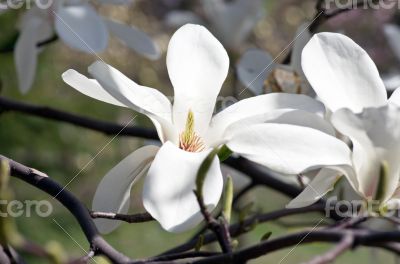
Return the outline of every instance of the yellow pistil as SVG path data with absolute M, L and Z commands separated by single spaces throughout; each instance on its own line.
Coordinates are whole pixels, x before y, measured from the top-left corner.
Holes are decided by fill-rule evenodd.
M 194 130 L 194 116 L 193 111 L 189 110 L 187 118 L 184 132 L 181 133 L 179 139 L 179 148 L 186 151 L 191 152 L 201 152 L 205 148 L 204 144 L 202 140 L 196 133 Z

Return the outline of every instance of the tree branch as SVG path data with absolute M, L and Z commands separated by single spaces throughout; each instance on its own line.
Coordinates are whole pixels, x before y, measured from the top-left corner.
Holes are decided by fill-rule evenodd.
M 151 215 L 147 213 L 143 213 L 131 215 L 122 214 L 118 214 L 106 212 L 97 212 L 91 211 L 90 214 L 92 218 L 99 218 L 123 221 L 129 223 L 139 223 L 153 221 L 154 219 Z
M 139 137 L 149 139 L 159 139 L 155 130 L 130 126 L 125 127 L 125 126 L 104 121 L 102 121 L 87 117 L 83 117 L 78 115 L 42 106 L 38 106 L 30 104 L 19 102 L 13 100 L 0 97 L 0 112 L 12 111 L 57 121 L 71 124 L 103 133 L 109 135 L 130 136 Z
M 30 184 L 54 197 L 66 207 L 75 217 L 95 253 L 104 255 L 110 259 L 114 263 L 125 263 L 129 262 L 129 258 L 117 251 L 101 237 L 86 207 L 72 194 L 46 175 L 26 166 L 0 155 L 0 161 L 5 160 L 8 162 L 11 170 L 10 174 Z

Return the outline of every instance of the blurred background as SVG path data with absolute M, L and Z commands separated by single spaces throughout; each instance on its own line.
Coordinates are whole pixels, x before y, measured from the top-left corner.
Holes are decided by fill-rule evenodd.
M 111 138 L 98 132 L 17 113 L 0 111 L 0 153 L 15 160 L 44 172 L 71 191 L 89 207 L 98 183 L 107 172 L 131 152 L 146 143 L 142 140 L 128 137 L 117 137 L 91 163 L 90 161 Z M 4 97 L 54 108 L 99 119 L 124 124 L 136 114 L 131 111 L 96 101 L 77 92 L 62 81 L 61 74 L 71 68 L 85 74 L 89 65 L 97 59 L 95 55 L 83 53 L 70 48 L 60 41 L 53 42 L 43 47 L 39 57 L 37 73 L 32 89 L 25 95 L 21 95 L 18 89 L 13 53 L 5 51 L 13 46 L 18 36 L 17 23 L 24 10 L 11 10 L 0 14 L 0 50 L 4 50 L 0 55 L 0 95 Z M 159 46 L 162 52 L 161 59 L 152 61 L 142 57 L 113 38 L 105 53 L 99 54 L 104 61 L 118 69 L 140 84 L 158 89 L 168 95 L 173 95 L 165 64 L 165 54 L 170 37 L 176 29 L 166 21 L 170 12 L 181 10 L 192 11 L 203 16 L 200 0 L 191 1 L 185 0 L 138 0 L 129 6 L 101 5 L 91 1 L 100 14 L 136 27 L 147 33 Z M 264 14 L 250 31 L 249 35 L 239 46 L 232 48 L 224 44 L 229 51 L 232 67 L 222 92 L 222 96 L 235 96 L 238 83 L 235 72 L 235 66 L 242 54 L 249 48 L 261 48 L 275 57 L 292 41 L 299 26 L 313 18 L 316 12 L 314 0 L 264 0 L 260 8 Z M 366 49 L 376 63 L 382 75 L 395 82 L 400 70 L 400 64 L 383 31 L 384 24 L 400 22 L 396 9 L 364 10 L 360 9 L 344 13 L 324 23 L 317 31 L 332 31 L 345 33 Z M 17 200 L 49 200 L 53 205 L 54 210 L 50 217 L 42 218 L 34 214 L 30 217 L 20 217 L 16 219 L 19 231 L 27 238 L 44 246 L 52 241 L 58 241 L 70 256 L 80 256 L 85 254 L 71 237 L 85 249 L 89 246 L 75 219 L 55 200 L 43 193 L 13 178 L 11 184 Z M 142 258 L 160 253 L 187 240 L 195 231 L 182 234 L 170 234 L 161 229 L 156 221 L 142 224 L 123 224 L 115 231 L 105 237 L 113 246 L 132 258 Z M 320 215 L 311 215 L 304 218 L 286 218 L 281 222 L 275 222 L 259 225 L 255 230 L 240 238 L 240 247 L 260 240 L 264 233 L 271 231 L 273 237 L 299 229 L 291 223 L 308 221 L 311 227 L 319 221 Z M 250 263 L 278 263 L 301 263 L 328 249 L 331 245 L 315 244 L 280 251 L 256 260 Z M 288 198 L 269 189 L 261 188 L 245 197 L 243 203 L 254 202 L 254 210 L 266 212 L 285 207 Z M 336 263 L 366 262 L 374 258 L 387 260 L 393 257 L 382 252 L 371 255 L 371 250 L 358 249 L 340 257 Z M 141 202 L 141 181 L 132 190 L 130 213 L 145 212 Z M 150 121 L 141 116 L 135 120 L 135 125 L 152 127 Z M 26 254 L 29 263 L 44 263 L 44 261 Z M 70 237 L 55 223 L 53 218 L 69 233 Z M 246 91 L 238 99 L 250 96 L 250 92 Z M 72 178 L 86 165 L 85 169 L 71 182 Z M 286 52 L 276 60 L 283 61 L 286 56 Z

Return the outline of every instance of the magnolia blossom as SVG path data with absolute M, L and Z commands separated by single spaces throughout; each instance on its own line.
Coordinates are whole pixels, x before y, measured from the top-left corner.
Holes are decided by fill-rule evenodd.
M 263 9 L 263 0 L 235 0 L 231 1 L 217 0 L 202 0 L 200 2 L 203 13 L 203 17 L 189 11 L 174 11 L 169 13 L 166 19 L 166 23 L 175 27 L 181 26 L 187 23 L 192 23 L 206 25 L 216 36 L 223 44 L 223 45 L 231 50 L 237 50 L 241 45 L 246 40 L 257 23 L 261 19 L 264 14 Z
M 160 56 L 160 52 L 158 48 L 148 36 L 143 32 L 134 27 L 125 25 L 118 22 L 101 17 L 90 4 L 83 0 L 72 0 L 56 1 L 48 8 L 43 8 L 44 4 L 40 4 L 40 0 L 37 0 L 35 5 L 30 8 L 23 16 L 20 25 L 20 36 L 16 44 L 15 51 L 15 61 L 19 84 L 19 88 L 22 93 L 28 92 L 33 83 L 35 75 L 37 62 L 37 57 L 41 49 L 37 47 L 38 43 L 51 39 L 55 32 L 60 39 L 71 48 L 84 52 L 91 53 L 95 53 L 104 51 L 109 43 L 109 31 L 130 48 L 150 59 L 156 59 Z M 102 0 L 101 2 L 107 4 L 127 4 L 131 0 Z
M 297 80 L 291 80 L 291 85 L 287 86 L 294 86 L 294 90 L 299 86 L 301 87 L 301 93 L 306 94 L 309 92 L 310 88 L 308 83 L 304 75 L 301 65 L 301 54 L 304 47 L 311 38 L 311 34 L 308 29 L 309 24 L 303 24 L 298 29 L 295 35 L 289 65 L 284 65 L 276 63 L 276 62 L 268 52 L 258 49 L 251 49 L 244 53 L 237 65 L 237 69 L 238 77 L 242 84 L 256 95 L 259 95 L 266 92 L 263 89 L 266 81 L 269 76 L 274 70 L 279 69 L 284 71 L 293 73 L 292 77 L 297 77 Z M 296 91 L 289 91 L 292 92 L 296 92 Z
M 383 27 L 385 35 L 389 44 L 398 60 L 400 60 L 400 42 L 399 44 L 400 38 L 400 28 L 398 25 L 392 24 L 387 24 Z
M 290 94 L 271 94 L 258 96 L 243 100 L 212 116 L 217 96 L 227 75 L 229 67 L 229 58 L 221 43 L 208 31 L 202 26 L 189 24 L 180 28 L 170 40 L 167 56 L 167 67 L 174 90 L 174 101 L 173 106 L 164 95 L 154 89 L 138 85 L 116 69 L 102 62 L 96 62 L 89 67 L 89 72 L 95 79 L 89 79 L 73 70 L 69 70 L 63 74 L 64 81 L 83 94 L 105 102 L 142 112 L 151 119 L 157 130 L 162 146 L 145 146 L 132 153 L 108 173 L 99 184 L 93 203 L 93 210 L 121 213 L 128 212 L 130 191 L 132 186 L 142 175 L 146 175 L 142 194 L 144 208 L 167 230 L 174 232 L 184 231 L 198 224 L 202 218 L 194 193 L 197 171 L 202 163 L 212 150 L 226 144 L 232 151 L 279 172 L 295 174 L 309 168 L 309 159 L 313 159 L 325 165 L 337 164 L 342 159 L 342 155 L 325 154 L 335 149 L 339 153 L 348 148 L 344 143 L 329 135 L 334 133 L 332 126 L 322 118 L 325 109 L 321 103 L 307 96 Z M 223 187 L 223 182 L 218 157 L 215 157 L 207 174 L 203 191 L 204 201 L 210 210 L 214 209 L 218 203 Z M 95 220 L 101 232 L 110 232 L 119 224 L 114 221 L 104 220 Z M 306 157 L 298 157 L 293 154 L 293 148 L 309 153 Z M 327 141 L 333 143 L 329 145 L 320 144 Z
M 384 25 L 384 32 L 387 40 L 394 54 L 399 61 L 400 61 L 400 28 L 398 25 L 392 24 L 388 24 Z M 392 91 L 398 87 L 400 86 L 400 74 L 399 74 L 397 69 L 394 70 L 384 75 L 382 78 L 385 84 L 387 90 Z
M 334 33 L 321 33 L 314 36 L 303 50 L 302 63 L 303 69 L 310 83 L 321 100 L 332 113 L 330 120 L 338 132 L 350 139 L 353 147 L 346 152 L 346 163 L 323 168 L 299 196 L 290 202 L 289 207 L 298 207 L 310 205 L 315 202 L 332 189 L 339 178 L 344 175 L 357 193 L 365 199 L 379 201 L 381 208 L 389 206 L 400 208 L 399 200 L 400 194 L 398 187 L 400 174 L 400 89 L 396 90 L 392 96 L 387 100 L 386 90 L 375 65 L 366 52 L 349 38 L 343 35 Z

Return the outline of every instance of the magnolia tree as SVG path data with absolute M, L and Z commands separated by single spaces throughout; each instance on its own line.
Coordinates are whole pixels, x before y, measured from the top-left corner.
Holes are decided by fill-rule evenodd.
M 43 1 L 28 2 L 31 9 L 21 14 L 20 33 L 13 48 L 20 92 L 27 93 L 35 78 L 38 53 L 51 43 L 59 40 L 80 52 L 95 53 L 98 58 L 88 68 L 89 78 L 73 69 L 66 69 L 60 77 L 68 85 L 82 94 L 102 102 L 131 110 L 132 118 L 125 126 L 51 108 L 16 101 L 10 98 L 0 97 L 1 112 L 15 112 L 70 124 L 116 137 L 125 136 L 146 139 L 145 145 L 136 149 L 116 165 L 96 184 L 97 188 L 89 206 L 62 185 L 45 172 L 29 167 L 29 162 L 16 161 L 0 154 L 0 263 L 25 263 L 24 256 L 33 255 L 53 263 L 197 263 L 246 263 L 282 249 L 290 249 L 280 263 L 299 245 L 314 242 L 332 243 L 332 248 L 311 258 L 307 263 L 331 263 L 343 253 L 359 247 L 378 248 L 396 255 L 400 254 L 399 210 L 400 206 L 400 90 L 395 90 L 390 96 L 374 62 L 363 48 L 344 34 L 318 30 L 327 21 L 341 14 L 350 14 L 353 9 L 377 7 L 376 1 L 354 1 L 344 6 L 317 0 L 315 15 L 308 23 L 299 25 L 291 43 L 275 58 L 262 49 L 243 49 L 263 11 L 263 1 L 226 1 L 203 1 L 190 9 L 170 10 L 170 6 L 182 8 L 182 0 L 163 4 L 169 8 L 165 19 L 159 20 L 177 28 L 170 38 L 166 52 L 166 68 L 174 93 L 173 102 L 156 87 L 152 88 L 139 84 L 99 57 L 96 53 L 107 49 L 110 32 L 129 47 L 149 59 L 155 60 L 161 56 L 161 50 L 146 34 L 132 26 L 104 18 L 96 12 L 98 5 L 83 1 L 66 1 L 54 2 L 43 9 Z M 28 239 L 17 227 L 15 217 L 22 216 L 9 213 L 12 206 L 23 207 L 29 205 L 17 203 L 9 181 L 11 175 L 53 197 L 73 215 L 90 245 L 85 249 L 53 218 L 54 222 L 86 253 L 81 257 L 68 255 L 59 243 L 43 246 Z M 173 233 L 189 232 L 194 235 L 186 242 L 143 259 L 133 259 L 107 242 L 102 235 L 113 233 L 122 222 L 137 224 L 156 220 L 160 232 Z M 282 233 L 267 232 L 256 242 L 249 243 L 241 238 L 266 222 L 278 222 L 282 217 L 317 213 L 315 218 L 303 225 L 301 230 Z M 264 193 L 274 189 L 291 199 L 285 206 L 276 211 L 255 210 L 249 205 L 243 205 L 247 195 L 261 186 Z M 254 94 L 214 113 L 222 86 L 230 74 Z M 387 24 L 382 28 L 394 53 L 398 53 L 399 29 L 393 24 Z M 130 213 L 131 196 L 140 197 L 145 212 Z M 151 128 L 129 125 L 140 115 L 144 115 L 155 127 Z M 35 204 L 37 213 L 49 218 L 52 213 L 42 210 L 51 203 Z M 131 1 L 104 1 L 100 3 L 127 8 Z M 242 53 L 241 58 L 233 63 L 229 54 Z M 132 237 L 130 242 L 133 247 L 142 237 Z

